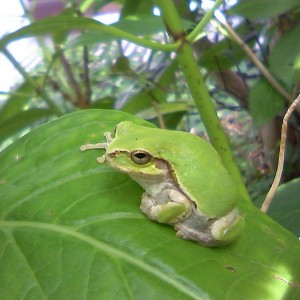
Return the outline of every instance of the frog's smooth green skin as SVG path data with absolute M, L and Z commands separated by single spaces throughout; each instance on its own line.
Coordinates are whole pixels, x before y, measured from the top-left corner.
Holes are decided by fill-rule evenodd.
M 97 159 L 99 163 L 108 162 L 112 167 L 128 174 L 144 188 L 145 192 L 142 197 L 140 209 L 152 220 L 173 225 L 179 237 L 197 242 L 207 246 L 217 246 L 229 243 L 236 239 L 240 233 L 243 226 L 244 220 L 237 207 L 237 190 L 234 182 L 222 163 L 220 157 L 211 145 L 203 139 L 189 133 L 141 126 L 125 120 L 117 125 L 114 138 L 110 133 L 105 133 L 106 143 L 81 145 L 81 151 L 91 149 L 106 149 L 106 153 Z

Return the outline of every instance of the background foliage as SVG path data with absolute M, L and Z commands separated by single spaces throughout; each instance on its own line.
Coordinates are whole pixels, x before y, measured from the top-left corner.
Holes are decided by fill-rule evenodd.
M 0 294 L 6 299 L 49 297 L 67 299 L 66 292 L 78 286 L 70 295 L 70 299 L 95 298 L 105 289 L 108 294 L 103 299 L 118 297 L 139 298 L 143 289 L 131 280 L 141 278 L 150 299 L 159 293 L 174 300 L 174 294 L 193 299 L 223 299 L 225 288 L 229 299 L 237 299 L 242 290 L 250 298 L 265 293 L 265 299 L 286 295 L 287 299 L 296 299 L 299 294 L 299 261 L 297 253 L 299 245 L 294 237 L 250 206 L 245 207 L 248 225 L 241 240 L 230 248 L 221 251 L 208 249 L 177 239 L 171 228 L 149 223 L 137 210 L 141 190 L 124 176 L 96 165 L 92 154 L 78 156 L 76 145 L 86 142 L 89 136 L 99 142 L 105 128 L 111 130 L 117 122 L 130 116 L 114 114 L 111 110 L 116 109 L 150 121 L 159 126 L 171 129 L 195 130 L 205 136 L 204 128 L 173 52 L 163 51 L 159 45 L 169 42 L 162 19 L 153 15 L 153 1 L 57 1 L 56 11 L 50 19 L 41 1 L 23 2 L 25 15 L 30 21 L 30 25 L 3 37 L 0 42 L 1 51 L 24 78 L 5 94 L 0 110 L 0 149 L 6 148 L 1 154 L 1 198 L 2 256 L 0 274 L 7 284 L 0 286 Z M 220 11 L 234 30 L 250 48 L 257 59 L 265 66 L 271 77 L 266 76 L 253 60 L 233 38 L 217 19 L 213 18 L 194 45 L 195 54 L 221 121 L 230 138 L 236 159 L 254 203 L 258 206 L 269 187 L 276 165 L 279 130 L 284 110 L 299 92 L 300 44 L 299 1 L 244 1 L 232 4 L 225 2 Z M 290 123 L 288 150 L 283 181 L 284 181 L 268 214 L 299 237 L 300 219 L 298 198 L 299 178 L 299 111 L 295 111 Z M 205 2 L 187 1 L 175 1 L 186 31 L 190 32 L 206 14 Z M 18 40 L 32 36 L 40 49 L 36 58 L 39 63 L 28 69 L 11 54 L 10 49 L 18 46 Z M 120 12 L 120 20 L 113 25 L 114 34 L 91 19 L 106 9 Z M 80 284 L 78 274 L 83 272 L 87 277 L 100 278 L 117 271 L 116 282 L 85 281 Z M 157 41 L 157 45 L 150 48 L 141 47 L 132 37 L 142 37 L 145 42 Z M 110 205 L 126 189 L 126 199 L 134 202 Z M 31 276 L 13 277 L 25 269 Z M 199 276 L 203 269 L 211 271 L 211 276 Z M 135 227 L 143 228 L 134 235 L 127 236 Z M 213 283 L 205 280 L 223 272 Z M 177 256 L 184 260 L 177 266 L 173 265 Z M 75 114 L 71 113 L 88 108 L 95 110 Z M 218 293 L 214 287 L 221 285 L 221 278 L 226 278 Z M 59 253 L 64 266 L 59 272 L 60 263 L 57 259 Z M 104 259 L 114 249 L 109 263 Z M 21 164 L 15 164 L 24 153 L 25 157 Z M 166 281 L 170 288 L 159 290 Z M 14 262 L 13 270 L 7 265 L 7 261 Z M 148 240 L 142 238 L 144 232 L 149 232 Z M 116 294 L 112 294 L 116 286 L 122 287 Z M 101 203 L 87 200 L 102 198 Z M 33 132 L 21 139 L 23 135 L 37 127 Z M 243 282 L 251 283 L 246 291 Z M 194 259 L 198 252 L 202 259 Z M 131 262 L 138 253 L 138 261 Z M 166 235 L 171 242 L 164 243 Z M 190 268 L 193 277 L 187 277 Z M 77 294 L 85 288 L 86 294 Z M 139 271 L 131 269 L 133 263 Z M 54 123 L 41 124 L 58 119 Z M 265 243 L 266 231 L 269 243 Z M 22 252 L 27 261 L 20 258 Z M 88 267 L 81 261 L 89 261 Z M 262 285 L 266 277 L 269 283 Z M 72 254 L 69 262 L 67 252 Z M 284 261 L 276 260 L 281 255 Z M 128 39 L 123 31 L 131 35 Z M 241 273 L 244 279 L 238 280 Z

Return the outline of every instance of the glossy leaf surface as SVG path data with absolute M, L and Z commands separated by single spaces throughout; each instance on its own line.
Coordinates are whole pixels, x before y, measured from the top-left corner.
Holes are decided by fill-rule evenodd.
M 16 142 L 0 154 L 0 299 L 213 299 L 300 299 L 300 245 L 297 238 L 249 204 L 241 200 L 240 205 L 245 214 L 246 225 L 241 237 L 229 247 L 211 249 L 177 238 L 172 227 L 150 222 L 139 210 L 142 189 L 125 175 L 115 171 L 105 164 L 99 166 L 95 157 L 102 155 L 103 151 L 80 152 L 79 147 L 83 143 L 103 141 L 103 131 L 112 131 L 117 123 L 126 119 L 134 120 L 140 123 L 146 123 L 125 113 L 103 110 L 89 110 L 71 114 L 39 127 Z

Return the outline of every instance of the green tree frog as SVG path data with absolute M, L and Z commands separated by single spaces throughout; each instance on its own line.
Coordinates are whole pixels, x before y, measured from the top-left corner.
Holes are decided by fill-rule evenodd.
M 127 174 L 143 187 L 145 191 L 142 197 L 140 208 L 145 215 L 152 220 L 174 226 L 178 237 L 195 241 L 206 246 L 217 246 L 227 244 L 236 239 L 240 233 L 244 223 L 244 219 L 237 206 L 238 195 L 235 183 L 225 168 L 218 154 L 212 146 L 203 139 L 186 132 L 166 130 L 138 125 L 129 121 L 123 121 L 116 126 L 114 138 L 110 132 L 105 132 L 106 142 L 102 143 L 82 145 L 80 149 L 84 151 L 90 149 L 106 149 L 105 154 L 96 160 L 100 163 L 106 162 L 112 167 Z

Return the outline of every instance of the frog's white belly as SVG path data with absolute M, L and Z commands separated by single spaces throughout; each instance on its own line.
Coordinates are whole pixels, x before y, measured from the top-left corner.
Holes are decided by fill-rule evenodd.
M 161 204 L 166 202 L 169 199 L 168 194 L 168 190 L 173 189 L 177 190 L 178 192 L 178 189 L 167 175 L 167 174 L 154 175 L 152 176 L 140 174 L 129 174 L 131 178 L 141 185 L 147 194 L 149 194 L 152 198 L 156 199 L 157 204 Z

